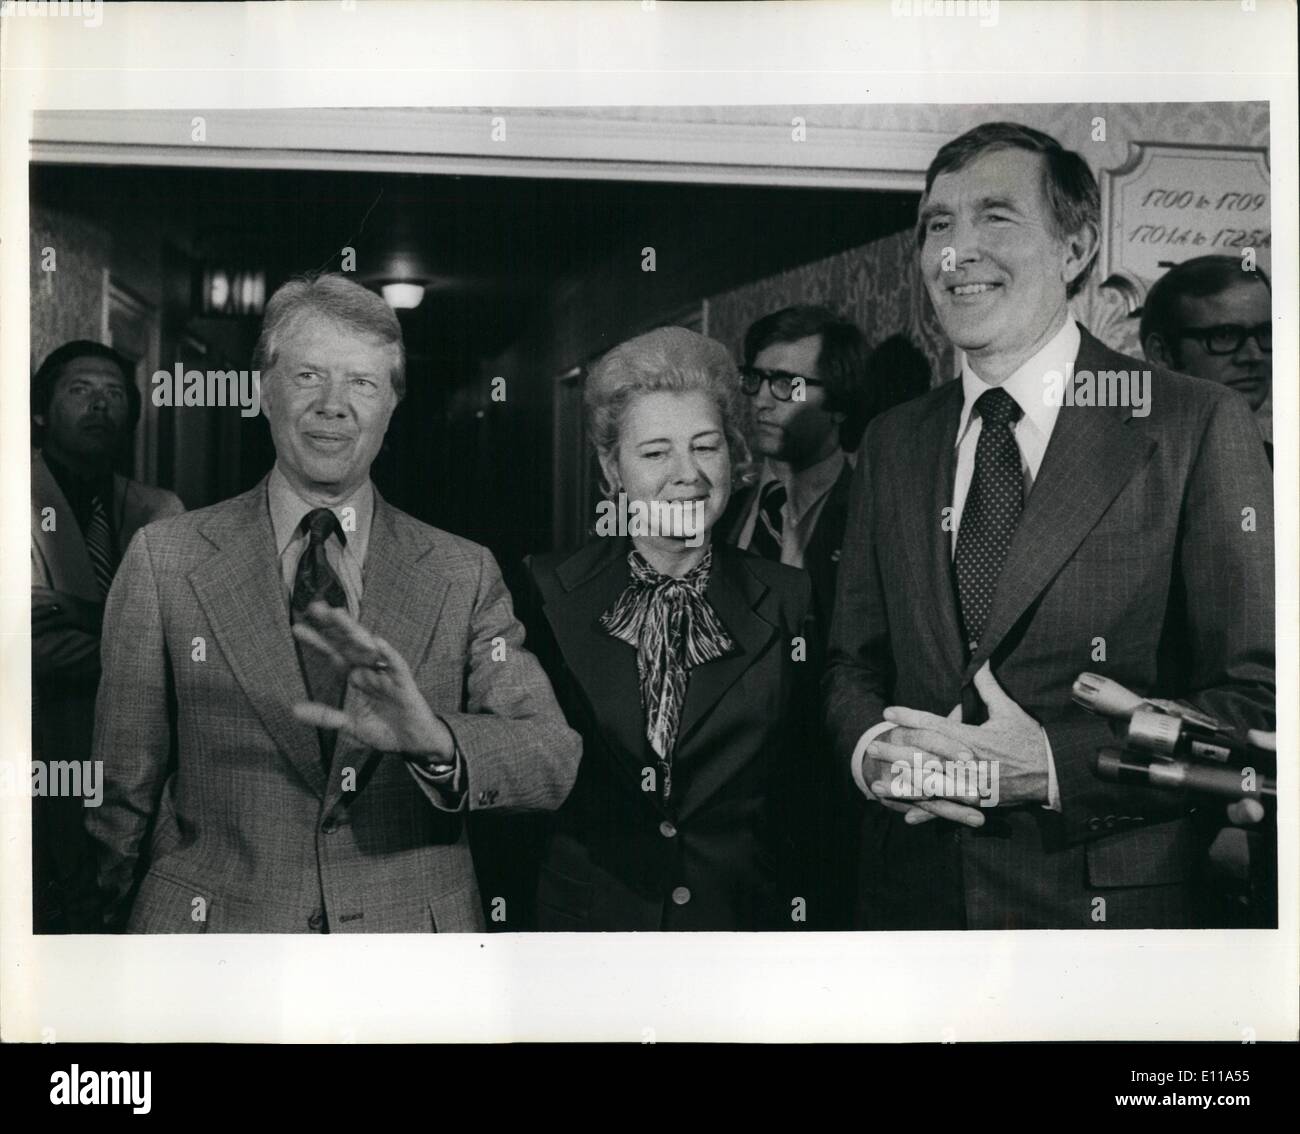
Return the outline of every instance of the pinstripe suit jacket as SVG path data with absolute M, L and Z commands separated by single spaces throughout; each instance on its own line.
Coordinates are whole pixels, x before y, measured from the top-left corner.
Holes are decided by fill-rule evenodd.
M 376 753 L 341 735 L 327 775 L 315 731 L 292 717 L 291 705 L 307 698 L 292 636 L 263 482 L 245 495 L 147 527 L 132 541 L 108 598 L 95 734 L 95 757 L 104 761 L 105 802 L 87 815 L 90 832 L 100 845 L 100 883 L 112 902 L 129 908 L 129 932 L 457 931 L 481 929 L 482 914 L 462 812 L 454 811 L 395 754 Z M 523 632 L 489 551 L 419 522 L 388 505 L 376 494 L 359 621 L 404 654 L 427 701 L 449 727 L 461 752 L 468 809 L 545 810 L 557 808 L 572 787 L 581 743 L 565 724 L 543 671 L 522 645 Z
M 1138 418 L 1126 407 L 1063 406 L 1002 570 L 982 642 L 968 659 L 960 633 L 944 509 L 951 504 L 962 385 L 953 381 L 882 416 L 870 426 L 855 475 L 824 690 L 837 761 L 849 791 L 848 759 L 862 733 L 893 703 L 945 714 L 957 703 L 970 704 L 973 675 L 987 659 L 1005 691 L 1046 728 L 1058 776 L 1063 812 L 1032 805 L 994 808 L 978 832 L 939 820 L 909 828 L 898 814 L 873 805 L 866 808 L 859 909 L 861 924 L 874 928 L 1148 927 L 1188 924 L 1199 846 L 1190 800 L 1160 790 L 1106 783 L 1091 774 L 1089 756 L 1112 738 L 1107 724 L 1072 704 L 1071 684 L 1080 671 L 1098 671 L 1144 694 L 1183 698 L 1236 726 L 1272 727 L 1274 706 L 1273 486 L 1248 405 L 1232 391 L 1115 354 L 1084 331 L 1075 370 L 1152 370 L 1150 415 Z

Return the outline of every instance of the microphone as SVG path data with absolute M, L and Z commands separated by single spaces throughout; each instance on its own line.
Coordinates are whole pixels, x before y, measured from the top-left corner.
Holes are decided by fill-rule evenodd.
M 1112 748 L 1101 748 L 1092 756 L 1093 771 L 1100 778 L 1116 782 L 1171 789 L 1180 789 L 1235 800 L 1250 798 L 1262 800 L 1264 796 L 1276 798 L 1276 781 L 1266 776 L 1258 776 L 1255 791 L 1244 790 L 1242 771 L 1234 767 L 1209 765 L 1169 759 L 1143 752 L 1123 751 Z
M 1104 676 L 1085 672 L 1079 675 L 1072 688 L 1073 699 L 1085 709 L 1115 719 L 1128 721 L 1138 710 L 1150 710 L 1190 721 L 1212 731 L 1220 731 L 1220 726 L 1216 720 L 1190 707 L 1168 700 L 1141 697 L 1119 683 Z
M 1097 674 L 1081 673 L 1072 688 L 1073 699 L 1084 708 L 1125 724 L 1125 740 L 1134 747 L 1169 756 L 1182 756 L 1221 764 L 1258 762 L 1260 757 L 1244 738 L 1223 727 L 1214 719 L 1197 710 L 1173 701 L 1141 697 L 1117 682 Z

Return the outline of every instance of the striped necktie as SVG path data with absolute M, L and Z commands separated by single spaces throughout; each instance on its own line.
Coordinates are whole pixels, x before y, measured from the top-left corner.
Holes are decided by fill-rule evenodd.
M 758 510 L 749 546 L 750 550 L 774 562 L 781 562 L 783 521 L 782 511 L 787 498 L 787 490 L 779 480 L 768 482 L 762 491 Z
M 298 622 L 311 602 L 321 600 L 333 607 L 346 607 L 346 595 L 342 583 L 327 559 L 324 542 L 333 534 L 345 546 L 346 537 L 334 512 L 328 508 L 317 508 L 306 514 L 298 527 L 308 535 L 308 544 L 298 561 L 290 605 L 290 623 Z M 346 691 L 347 675 L 335 667 L 328 657 L 312 647 L 304 645 L 295 638 L 294 640 L 308 693 L 312 701 L 336 708 L 341 707 Z M 337 730 L 317 729 L 322 761 L 328 770 L 331 764 L 337 740 Z
M 111 586 L 117 563 L 114 539 L 107 512 L 100 494 L 96 493 L 92 498 L 89 521 L 83 535 L 84 540 L 101 596 L 106 597 Z

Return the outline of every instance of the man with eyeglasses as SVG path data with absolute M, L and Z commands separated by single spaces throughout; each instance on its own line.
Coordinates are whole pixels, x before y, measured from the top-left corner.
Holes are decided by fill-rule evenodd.
M 747 491 L 736 493 L 720 528 L 732 541 L 770 559 L 810 571 L 817 614 L 824 628 L 829 625 L 844 529 L 852 465 L 843 443 L 854 449 L 864 423 L 860 420 L 869 349 L 861 329 L 824 306 L 800 305 L 779 310 L 756 321 L 745 334 L 742 390 L 754 400 L 756 456 L 762 460 L 758 481 Z
M 1224 254 L 1193 258 L 1169 270 L 1152 288 L 1144 305 L 1139 334 L 1146 358 L 1161 365 L 1233 388 L 1245 396 L 1255 416 L 1271 465 L 1273 456 L 1271 385 L 1272 381 L 1271 288 L 1267 275 L 1260 269 L 1244 270 L 1241 259 Z
M 122 552 L 136 531 L 146 523 L 185 510 L 176 495 L 114 474 L 114 463 L 125 448 L 141 409 L 141 396 L 130 379 L 130 364 L 109 347 L 86 339 L 63 344 L 47 357 L 33 377 L 31 391 L 33 451 L 31 466 L 33 725 L 33 756 L 47 768 L 79 766 L 82 795 L 33 794 L 33 932 L 89 932 L 97 929 L 94 857 L 83 824 L 86 806 L 96 806 L 94 784 L 103 780 L 83 774 L 91 752 L 93 712 L 100 675 L 100 639 L 104 603 Z
M 778 310 L 754 322 L 745 336 L 741 388 L 755 403 L 754 449 L 762 464 L 756 484 L 735 495 L 718 528 L 731 541 L 764 557 L 809 571 L 822 642 L 829 626 L 846 519 L 853 460 L 846 448 L 855 449 L 865 423 L 865 390 L 869 349 L 861 329 L 824 306 L 800 305 Z M 817 880 L 817 891 L 808 895 L 810 925 L 828 930 L 849 928 L 856 885 L 857 835 L 860 822 L 858 802 L 835 791 L 827 765 L 827 778 L 810 786 L 808 798 L 819 801 L 803 826 L 812 838 L 807 850 L 815 858 L 806 875 Z M 819 649 L 807 664 L 821 665 Z

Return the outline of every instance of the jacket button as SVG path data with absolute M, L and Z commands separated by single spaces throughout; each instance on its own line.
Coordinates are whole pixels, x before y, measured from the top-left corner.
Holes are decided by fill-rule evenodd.
M 333 834 L 338 828 L 339 824 L 332 817 L 326 819 L 322 825 L 322 831 L 326 834 Z
M 677 834 L 677 829 L 670 821 L 662 821 L 659 826 L 659 830 L 662 836 L 666 838 L 674 838 Z
M 687 904 L 691 898 L 691 893 L 688 887 L 682 886 L 677 886 L 672 892 L 671 896 L 674 903 L 680 906 Z
M 1101 820 L 1095 816 L 1088 819 L 1087 826 L 1090 831 L 1095 831 L 1099 829 L 1101 825 Z
M 324 914 L 320 911 L 316 911 L 311 914 L 308 919 L 308 927 L 313 931 L 319 931 L 322 927 L 324 923 Z

